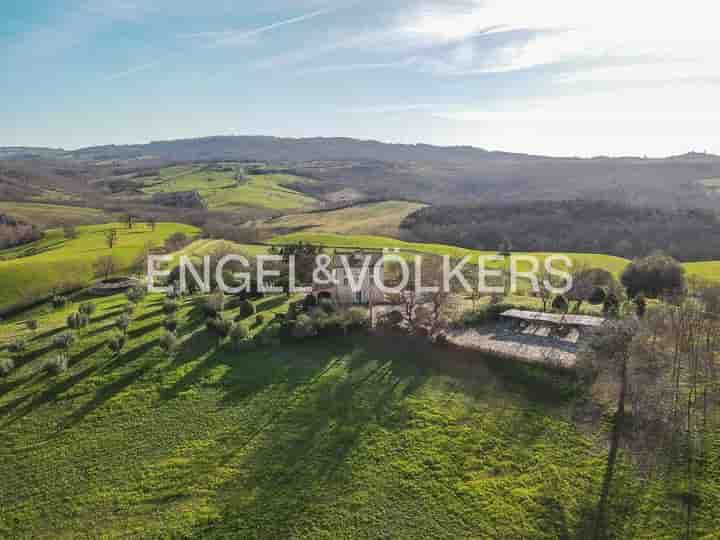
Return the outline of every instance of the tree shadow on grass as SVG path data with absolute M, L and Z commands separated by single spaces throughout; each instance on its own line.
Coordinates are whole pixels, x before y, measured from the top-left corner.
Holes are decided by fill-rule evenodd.
M 138 322 L 157 317 L 163 315 L 163 309 L 158 309 L 160 310 L 152 311 L 147 311 L 141 315 L 137 317 L 134 318 L 134 321 Z
M 85 418 L 101 407 L 108 401 L 126 389 L 154 367 L 157 362 L 157 358 L 151 357 L 134 369 L 126 373 L 110 383 L 103 386 L 96 391 L 94 398 L 74 412 L 69 415 L 61 424 L 63 429 L 68 429 L 78 424 Z M 120 355 L 116 358 L 117 365 L 130 364 L 144 355 L 157 345 L 156 341 L 151 341 Z
M 286 303 L 288 297 L 284 296 L 277 296 L 268 298 L 261 301 L 256 304 L 256 310 L 258 313 L 274 309 Z
M 60 397 L 81 381 L 96 372 L 98 368 L 97 363 L 93 363 L 84 369 L 63 379 L 60 380 L 39 394 L 30 393 L 23 398 L 19 399 L 17 405 L 26 402 L 28 403 L 21 409 L 17 410 L 13 417 L 3 426 L 9 426 L 32 412 L 43 405 L 52 402 L 58 401 Z M 102 348 L 103 344 L 97 344 L 85 350 L 70 357 L 68 364 L 70 370 L 84 359 L 90 356 Z M 44 371 L 38 371 L 35 375 L 38 380 L 46 379 L 50 380 L 50 374 Z M 12 412 L 11 408 L 2 412 Z
M 135 328 L 127 332 L 127 336 L 131 339 L 135 339 L 163 327 L 163 321 L 159 321 L 139 328 Z
M 213 534 L 242 537 L 260 529 L 266 537 L 290 537 L 297 532 L 296 526 L 307 519 L 308 507 L 330 503 L 339 497 L 347 496 L 352 469 L 349 457 L 372 426 L 390 423 L 398 405 L 407 396 L 406 387 L 420 384 L 405 366 L 396 367 L 394 361 L 380 360 L 374 355 L 347 342 L 317 363 L 317 372 L 275 409 L 275 413 L 250 432 L 243 430 L 222 440 L 225 453 L 216 448 L 210 450 L 216 466 L 223 467 L 240 459 L 238 474 L 218 490 L 221 503 L 225 504 L 225 511 L 220 520 L 212 525 Z M 211 528 L 200 528 L 192 538 L 204 538 Z M 253 498 L 243 497 L 252 492 Z

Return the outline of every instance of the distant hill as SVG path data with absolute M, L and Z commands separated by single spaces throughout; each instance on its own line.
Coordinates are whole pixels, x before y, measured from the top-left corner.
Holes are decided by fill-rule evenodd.
M 258 136 L 220 136 L 203 138 L 153 142 L 139 145 L 99 146 L 70 151 L 26 148 L 0 148 L 0 156 L 11 156 L 15 160 L 35 161 L 43 159 L 122 169 L 123 173 L 161 163 L 203 162 L 228 160 L 239 161 L 260 161 L 290 167 L 299 175 L 314 178 L 320 181 L 304 189 L 318 199 L 332 200 L 335 193 L 352 191 L 357 199 L 409 199 L 435 204 L 453 204 L 473 202 L 508 202 L 542 200 L 563 200 L 580 198 L 615 201 L 641 206 L 715 208 L 719 202 L 711 197 L 699 181 L 708 178 L 720 178 L 720 157 L 695 152 L 663 159 L 649 159 L 637 157 L 555 158 L 504 152 L 495 152 L 473 147 L 441 147 L 422 144 L 393 144 L 344 138 L 311 138 L 299 139 Z

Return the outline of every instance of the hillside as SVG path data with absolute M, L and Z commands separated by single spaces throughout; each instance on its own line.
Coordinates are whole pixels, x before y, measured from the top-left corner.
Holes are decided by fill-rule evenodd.
M 41 241 L 10 250 L 0 251 L 0 285 L 0 308 L 4 313 L 22 305 L 29 305 L 49 295 L 54 291 L 72 290 L 90 283 L 94 277 L 93 265 L 101 256 L 112 256 L 117 263 L 116 273 L 125 272 L 147 245 L 161 246 L 166 238 L 177 232 L 183 232 L 189 235 L 197 234 L 197 229 L 191 226 L 172 223 L 159 223 L 154 230 L 142 223 L 128 230 L 124 224 L 107 224 L 78 227 L 78 237 L 73 239 L 65 238 L 62 230 L 49 230 Z M 112 249 L 107 246 L 105 233 L 110 230 L 116 230 L 118 234 L 117 245 Z
M 102 146 L 65 152 L 62 156 L 63 163 L 79 163 L 130 170 L 157 166 L 171 162 L 257 161 L 291 166 L 298 175 L 318 180 L 320 184 L 308 186 L 307 193 L 319 199 L 332 198 L 335 193 L 352 190 L 357 199 L 408 199 L 437 204 L 459 204 L 474 201 L 495 202 L 574 199 L 579 197 L 616 201 L 644 206 L 717 208 L 717 201 L 707 192 L 701 180 L 720 177 L 720 157 L 702 154 L 690 154 L 663 159 L 623 158 L 554 158 L 490 151 L 469 147 L 438 147 L 426 145 L 405 145 L 334 138 L 286 139 L 270 137 L 242 136 L 152 142 L 144 145 Z M 37 161 L 34 157 L 25 163 Z
M 331 339 L 237 351 L 210 338 L 196 315 L 198 305 L 190 298 L 180 309 L 182 348 L 170 358 L 157 345 L 163 331 L 162 298 L 149 297 L 136 309 L 124 352 L 114 357 L 104 345 L 126 302 L 123 296 L 96 301 L 98 312 L 71 351 L 69 371 L 55 377 L 41 373 L 50 337 L 63 330 L 65 318 L 77 305 L 58 311 L 35 311 L 41 324 L 17 370 L 0 384 L 0 465 L 5 472 L 0 497 L 0 534 L 7 538 L 156 537 L 210 538 L 293 537 L 334 538 L 461 538 L 546 539 L 587 537 L 605 469 L 604 425 L 578 424 L 573 385 L 568 378 L 539 370 L 423 346 L 409 351 L 409 344 L 363 338 Z M 610 532 L 620 538 L 678 537 L 685 523 L 675 490 L 682 489 L 674 480 L 646 482 L 638 491 L 637 472 L 625 462 L 615 483 Z M 695 516 L 696 533 L 711 535 L 717 522 L 718 494 L 709 483 L 699 482 L 704 503 Z M 282 297 L 255 302 L 266 322 L 251 329 L 254 335 L 287 306 Z M 0 325 L 1 338 L 25 333 L 17 320 Z

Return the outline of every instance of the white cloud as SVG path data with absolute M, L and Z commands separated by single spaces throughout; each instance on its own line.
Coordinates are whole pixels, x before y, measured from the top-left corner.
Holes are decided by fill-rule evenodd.
M 481 33 L 493 33 L 516 30 L 528 30 L 539 32 L 526 43 L 510 45 L 502 48 L 491 63 L 477 66 L 468 72 L 502 72 L 561 62 L 571 62 L 581 65 L 610 59 L 643 58 L 646 72 L 655 64 L 656 77 L 666 63 L 672 63 L 675 69 L 668 77 L 686 77 L 720 67 L 720 61 L 713 52 L 720 46 L 720 37 L 716 23 L 720 8 L 704 0 L 671 1 L 665 2 L 610 0 L 602 2 L 580 2 L 576 0 L 547 0 L 540 2 L 529 2 L 525 0 L 489 0 L 484 2 L 475 1 L 449 7 L 438 4 L 421 7 L 397 22 L 397 26 L 413 41 L 442 44 L 464 41 Z

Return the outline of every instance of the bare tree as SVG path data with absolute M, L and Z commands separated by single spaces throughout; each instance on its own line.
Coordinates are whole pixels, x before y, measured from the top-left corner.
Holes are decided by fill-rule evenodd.
M 118 234 L 116 229 L 113 229 L 106 231 L 105 235 L 106 241 L 107 246 L 112 250 L 115 246 L 117 242 L 118 238 Z
M 97 259 L 93 265 L 95 277 L 99 277 L 104 279 L 108 279 L 113 274 L 119 270 L 119 264 L 117 259 L 111 255 L 102 256 Z

